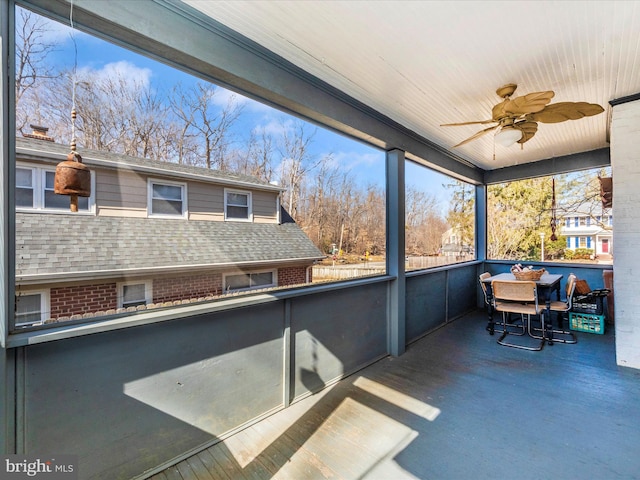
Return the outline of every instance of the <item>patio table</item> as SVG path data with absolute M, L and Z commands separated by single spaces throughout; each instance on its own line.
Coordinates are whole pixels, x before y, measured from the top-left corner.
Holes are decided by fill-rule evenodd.
M 558 274 L 552 274 L 545 272 L 539 280 L 535 281 L 537 289 L 538 298 L 540 302 L 544 301 L 546 308 L 546 315 L 549 321 L 545 321 L 547 337 L 550 345 L 553 344 L 553 328 L 552 328 L 550 304 L 552 300 L 553 292 L 556 292 L 556 299 L 560 301 L 560 282 L 564 275 Z M 492 307 L 493 294 L 491 288 L 491 283 L 493 280 L 510 281 L 515 281 L 516 277 L 511 273 L 501 273 L 484 279 L 483 282 L 487 285 L 488 309 L 488 322 L 487 329 L 492 336 L 495 332 L 495 323 L 493 317 L 493 305 Z

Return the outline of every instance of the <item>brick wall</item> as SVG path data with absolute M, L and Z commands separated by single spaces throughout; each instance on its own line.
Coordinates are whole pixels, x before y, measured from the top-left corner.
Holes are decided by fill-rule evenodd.
M 55 287 L 50 290 L 50 303 L 51 311 L 50 318 L 55 319 L 86 315 L 93 313 L 100 312 L 111 314 L 117 312 L 117 283 L 104 283 L 63 287 Z M 158 304 L 216 296 L 222 294 L 222 273 L 213 273 L 167 278 L 161 278 L 153 280 L 153 303 Z M 306 282 L 307 269 L 303 266 L 282 268 L 278 269 L 278 286 L 285 286 L 302 284 Z
M 82 285 L 66 287 L 59 287 L 51 288 L 50 295 L 51 318 L 65 317 L 73 315 L 80 315 L 90 312 L 105 311 L 117 308 L 117 292 L 115 283 L 103 283 L 99 284 Z
M 220 295 L 222 291 L 222 276 L 219 272 L 214 274 L 205 274 L 168 278 L 155 279 L 153 282 L 153 303 L 161 303 L 198 298 L 203 297 Z
M 284 286 L 302 284 L 306 282 L 306 274 L 307 268 L 303 266 L 298 267 L 290 267 L 282 268 L 278 269 L 278 286 Z M 309 281 L 312 281 L 311 276 L 311 270 L 309 270 Z
M 615 231 L 615 240 L 613 246 L 614 265 L 613 292 L 615 299 L 615 325 L 616 359 L 619 365 L 640 369 L 640 277 L 636 274 L 640 269 L 640 191 L 638 187 L 640 183 L 640 100 L 614 106 L 611 124 L 611 140 L 610 145 L 613 187 L 613 219 Z

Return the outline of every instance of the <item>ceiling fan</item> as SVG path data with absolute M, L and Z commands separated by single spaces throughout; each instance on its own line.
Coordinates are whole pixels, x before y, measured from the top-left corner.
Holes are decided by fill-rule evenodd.
M 557 123 L 595 115 L 605 111 L 600 105 L 583 102 L 561 102 L 548 105 L 555 94 L 551 91 L 536 92 L 510 99 L 517 88 L 517 84 L 507 84 L 496 90 L 497 95 L 505 100 L 495 105 L 492 110 L 492 118 L 488 120 L 446 124 L 440 126 L 457 126 L 479 124 L 497 124 L 476 133 L 453 147 L 458 147 L 478 138 L 491 131 L 496 130 L 495 141 L 504 146 L 510 146 L 516 143 L 524 144 L 534 136 L 538 128 L 538 122 L 545 123 Z

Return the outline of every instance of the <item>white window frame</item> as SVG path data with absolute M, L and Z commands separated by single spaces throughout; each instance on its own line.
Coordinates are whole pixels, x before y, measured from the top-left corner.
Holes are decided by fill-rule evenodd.
M 16 298 L 24 295 L 40 295 L 40 320 L 32 322 L 19 322 L 18 319 L 17 312 L 14 318 L 14 327 L 22 327 L 41 324 L 49 318 L 50 318 L 50 293 L 49 289 L 37 290 L 24 290 L 20 289 L 16 293 Z M 17 298 L 16 299 L 17 304 Z
M 55 173 L 55 167 L 16 162 L 16 169 L 32 170 L 32 178 L 33 200 L 32 206 L 20 206 L 16 205 L 16 211 L 21 212 L 35 212 L 60 213 L 66 213 L 70 212 L 70 207 L 58 208 L 45 207 L 45 199 L 46 177 L 46 173 Z M 73 214 L 95 215 L 95 176 L 93 172 L 90 172 L 91 189 L 91 193 L 87 200 L 87 209 L 80 209 Z
M 224 215 L 225 221 L 253 222 L 252 199 L 252 192 L 250 191 L 234 189 L 224 188 Z M 247 195 L 247 218 L 243 218 L 231 217 L 228 216 L 228 206 L 241 206 L 239 205 L 233 205 L 228 203 L 228 194 L 230 193 L 242 195 Z
M 187 195 L 187 184 L 183 182 L 177 182 L 163 179 L 149 178 L 147 182 L 147 217 L 168 218 L 186 218 L 188 214 Z M 181 194 L 182 210 L 181 214 L 153 213 L 153 186 L 156 185 L 181 187 Z
M 223 290 L 225 293 L 234 292 L 240 292 L 268 288 L 276 287 L 278 283 L 277 274 L 277 269 L 267 269 L 263 270 L 256 270 L 245 272 L 231 272 L 223 274 Z M 241 288 L 229 289 L 227 283 L 228 277 L 238 276 L 242 275 L 251 277 L 251 275 L 263 274 L 264 273 L 271 273 L 272 277 L 272 283 L 267 285 L 251 286 L 245 288 Z
M 145 288 L 145 296 L 144 300 L 146 305 L 153 303 L 153 297 L 152 280 L 141 280 L 137 281 L 131 280 L 132 281 L 120 282 L 117 283 L 117 308 L 128 308 L 124 306 L 124 286 L 130 286 L 139 285 L 143 284 Z

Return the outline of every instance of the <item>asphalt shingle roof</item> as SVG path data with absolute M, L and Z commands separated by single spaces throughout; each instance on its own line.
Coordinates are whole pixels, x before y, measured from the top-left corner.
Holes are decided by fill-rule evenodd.
M 209 169 L 202 167 L 167 162 L 157 161 L 109 152 L 78 148 L 78 153 L 82 156 L 83 162 L 89 166 L 99 163 L 113 168 L 148 169 L 164 170 L 167 175 L 181 175 L 197 176 L 203 181 L 210 181 L 218 183 L 235 184 L 271 190 L 283 190 L 270 183 L 248 175 L 225 171 Z M 32 138 L 16 137 L 16 147 L 19 157 L 34 155 L 41 159 L 55 164 L 64 159 L 70 151 L 70 147 L 66 145 Z
M 152 268 L 185 268 L 192 266 L 209 265 L 213 267 L 251 262 L 278 263 L 301 259 L 311 262 L 324 256 L 295 223 L 276 224 L 241 222 L 191 221 L 176 219 L 106 217 L 72 214 L 16 213 L 16 276 L 57 274 L 64 272 L 109 271 L 127 271 Z

